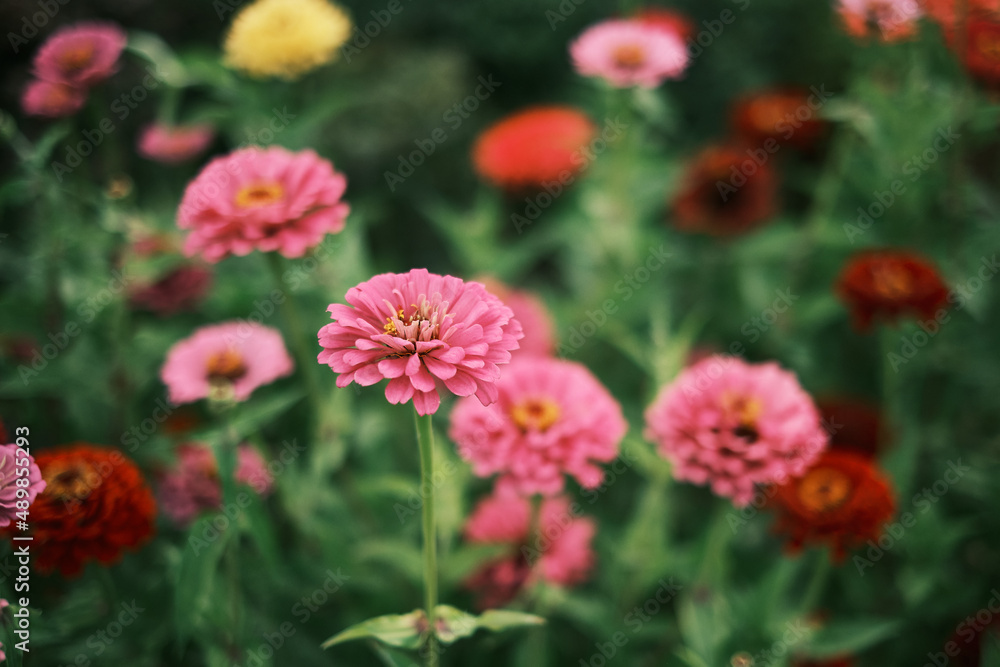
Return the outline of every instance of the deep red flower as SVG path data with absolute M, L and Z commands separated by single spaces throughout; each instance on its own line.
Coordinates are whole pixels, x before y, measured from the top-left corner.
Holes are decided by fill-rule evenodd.
M 877 317 L 891 323 L 903 315 L 917 316 L 926 319 L 934 319 L 941 308 L 947 303 L 949 291 L 935 267 L 930 261 L 911 253 L 893 250 L 880 250 L 860 253 L 849 260 L 840 274 L 836 286 L 837 294 L 850 307 L 856 327 L 866 331 Z
M 203 299 L 211 287 L 212 273 L 209 269 L 195 265 L 189 265 L 176 268 L 151 284 L 141 286 L 130 295 L 131 306 L 147 309 L 162 317 L 168 317 L 182 311 L 194 309 Z
M 737 135 L 750 145 L 761 147 L 770 139 L 780 144 L 786 144 L 805 150 L 813 145 L 825 129 L 825 122 L 818 117 L 816 108 L 810 104 L 810 91 L 794 88 L 762 91 L 738 100 L 733 109 L 732 122 Z
M 794 552 L 809 544 L 828 544 L 834 561 L 841 561 L 848 550 L 869 540 L 877 540 L 881 534 L 883 525 L 895 515 L 895 503 L 890 485 L 871 460 L 862 455 L 846 451 L 828 450 L 804 475 L 775 488 L 767 506 L 776 512 L 775 532 L 787 535 L 787 547 Z
M 510 189 L 542 187 L 547 184 L 566 182 L 588 164 L 588 145 L 596 135 L 597 129 L 590 119 L 582 112 L 570 107 L 551 106 L 529 108 L 506 117 L 483 132 L 476 141 L 472 155 L 475 168 L 480 177 L 498 186 Z
M 64 576 L 73 576 L 79 573 L 86 562 L 94 559 L 106 565 L 117 561 L 125 549 L 136 547 L 153 534 L 156 505 L 152 494 L 136 465 L 119 451 L 84 443 L 73 444 L 38 454 L 36 460 L 47 486 L 30 507 L 30 522 L 37 567 L 40 572 L 59 570 Z
M 695 34 L 696 28 L 694 23 L 686 16 L 679 12 L 660 7 L 645 7 L 634 14 L 634 18 L 648 25 L 654 26 L 676 35 L 686 42 L 690 40 Z
M 860 399 L 843 397 L 826 397 L 817 400 L 817 407 L 821 414 L 822 424 L 830 435 L 829 448 L 853 451 L 872 458 L 880 452 L 885 443 L 884 423 L 880 411 L 868 403 Z
M 975 17 L 968 22 L 964 61 L 970 74 L 987 84 L 1000 85 L 1000 20 L 980 17 Z
M 792 662 L 793 667 L 854 667 L 855 661 L 850 657 L 837 657 L 823 660 L 799 659 Z
M 8 435 L 3 423 L 2 419 L 0 419 L 0 444 L 4 443 L 8 443 Z
M 719 236 L 735 235 L 749 231 L 761 225 L 773 216 L 777 209 L 777 179 L 768 162 L 758 163 L 744 148 L 736 146 L 712 146 L 699 153 L 689 165 L 679 191 L 673 202 L 674 225 L 682 231 L 701 232 Z

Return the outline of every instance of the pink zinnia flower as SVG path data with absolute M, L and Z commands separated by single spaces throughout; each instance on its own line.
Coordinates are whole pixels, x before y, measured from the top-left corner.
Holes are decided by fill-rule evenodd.
M 211 125 L 201 124 L 186 126 L 172 126 L 156 123 L 146 127 L 140 135 L 138 142 L 138 152 L 146 158 L 164 163 L 173 164 L 190 160 L 204 151 L 213 141 L 215 134 L 214 129 Z
M 140 286 L 130 294 L 129 299 L 131 305 L 149 310 L 162 317 L 168 317 L 182 311 L 194 309 L 208 293 L 212 283 L 212 272 L 204 267 L 195 265 L 179 266 L 152 283 Z
M 646 88 L 656 88 L 665 80 L 679 78 L 687 65 L 689 57 L 685 43 L 679 34 L 665 30 L 660 26 L 638 19 L 610 20 L 594 25 L 579 36 L 570 48 L 571 57 L 578 73 L 584 76 L 603 78 L 613 86 L 621 88 L 635 86 Z
M 160 475 L 158 494 L 160 507 L 178 525 L 187 525 L 201 512 L 218 508 L 223 500 L 216 456 L 209 446 L 198 443 L 185 443 L 178 447 L 176 465 Z M 273 480 L 261 455 L 255 448 L 245 444 L 237 448 L 237 466 L 233 476 L 237 483 L 249 486 L 259 495 L 267 495 L 272 490 Z
M 646 412 L 646 436 L 659 445 L 660 453 L 674 464 L 674 475 L 677 479 L 710 486 L 717 495 L 731 497 L 737 506 L 746 505 L 753 498 L 755 484 L 780 483 L 802 474 L 827 446 L 828 436 L 821 424 L 820 414 L 809 395 L 801 388 L 794 374 L 780 368 L 776 363 L 750 364 L 738 358 L 717 355 L 703 360 L 683 370 L 674 382 L 664 388 Z
M 29 506 L 40 492 L 44 490 L 47 485 L 35 460 L 16 444 L 0 445 L 0 527 L 6 527 L 15 519 L 18 511 L 16 504 L 19 499 L 27 500 Z M 27 486 L 19 486 L 16 482 L 23 474 L 19 475 L 19 469 L 28 469 L 27 480 Z M 22 498 L 18 498 L 18 490 L 23 488 L 27 495 Z
M 466 586 L 479 593 L 479 608 L 499 607 L 513 599 L 523 587 L 532 585 L 540 580 L 554 585 L 569 587 L 585 581 L 596 559 L 590 545 L 597 529 L 593 519 L 578 516 L 579 507 L 562 496 L 546 498 L 541 505 L 538 535 L 531 535 L 531 506 L 529 500 L 516 494 L 499 490 L 479 503 L 465 524 L 465 539 L 471 543 L 509 545 L 510 553 L 485 565 L 466 580 Z
M 65 27 L 52 34 L 39 50 L 34 59 L 34 73 L 38 78 L 53 82 L 84 88 L 103 81 L 117 71 L 119 57 L 127 42 L 127 37 L 123 30 L 114 24 L 102 22 L 84 22 Z
M 548 358 L 520 358 L 513 363 L 497 384 L 499 399 L 488 407 L 467 399 L 459 402 L 452 413 L 450 436 L 458 445 L 461 456 L 471 462 L 477 476 L 501 473 L 500 486 L 512 488 L 523 494 L 541 493 L 549 495 L 560 492 L 564 486 L 563 474 L 572 475 L 584 488 L 595 488 L 601 483 L 603 472 L 597 463 L 611 461 L 617 457 L 620 443 L 628 428 L 620 406 L 592 374 L 580 363 Z
M 494 279 L 488 277 L 481 279 L 488 291 L 494 294 L 510 308 L 523 329 L 524 337 L 519 343 L 520 347 L 515 353 L 516 356 L 550 356 L 555 348 L 554 326 L 552 318 L 545 305 L 538 297 L 531 292 L 513 289 Z
M 264 252 L 277 251 L 287 257 L 300 257 L 310 248 L 320 243 L 326 234 L 343 230 L 349 206 L 340 200 L 346 188 L 346 178 L 310 149 L 294 153 L 280 147 L 261 148 L 251 147 L 214 160 L 188 185 L 178 211 L 178 226 L 189 231 L 184 249 L 188 255 L 199 254 L 212 263 L 231 255 L 244 256 L 256 249 Z
M 918 19 L 924 14 L 917 0 L 839 0 L 839 11 L 848 32 L 855 37 L 865 38 L 871 35 L 873 26 L 878 27 L 882 41 L 897 41 L 915 35 Z
M 204 398 L 244 400 L 257 388 L 292 373 L 294 364 L 286 349 L 280 332 L 275 329 L 248 322 L 235 321 L 200 328 L 187 338 L 176 343 L 170 350 L 161 372 L 161 379 L 167 385 L 171 402 L 177 404 L 195 401 Z
M 380 274 L 350 289 L 345 298 L 352 307 L 333 303 L 328 309 L 334 322 L 319 330 L 319 343 L 324 348 L 317 360 L 339 374 L 336 385 L 344 388 L 354 381 L 365 387 L 389 378 L 384 394 L 391 404 L 407 403 L 412 398 L 417 412 L 422 415 L 435 413 L 440 404 L 440 387 L 458 396 L 475 396 L 485 405 L 497 399 L 496 381 L 500 378 L 499 364 L 508 363 L 523 333 L 511 310 L 481 284 L 429 273 L 426 269 L 414 269 L 405 274 Z
M 73 115 L 82 108 L 86 100 L 86 93 L 82 90 L 68 85 L 41 80 L 35 80 L 28 84 L 22 96 L 22 107 L 25 113 L 29 115 L 42 116 L 55 118 Z

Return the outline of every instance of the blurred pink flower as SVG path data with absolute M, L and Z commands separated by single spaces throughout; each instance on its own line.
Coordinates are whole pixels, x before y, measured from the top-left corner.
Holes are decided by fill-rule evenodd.
M 670 384 L 666 386 L 646 412 L 646 436 L 657 443 L 661 454 L 673 463 L 675 478 L 697 484 L 709 484 L 715 494 L 731 498 L 736 506 L 744 506 L 752 500 L 755 484 L 780 483 L 802 474 L 827 446 L 828 436 L 821 424 L 820 414 L 809 395 L 801 388 L 794 374 L 784 370 L 775 363 L 750 364 L 738 358 L 716 355 L 703 360 L 687 368 Z
M 215 136 L 214 128 L 206 123 L 187 126 L 172 126 L 156 123 L 146 127 L 141 133 L 138 142 L 138 152 L 143 156 L 152 160 L 170 164 L 180 163 L 194 158 L 208 148 Z
M 590 545 L 596 532 L 596 524 L 592 519 L 579 516 L 578 507 L 563 496 L 546 498 L 541 505 L 538 536 L 531 535 L 531 506 L 528 499 L 500 489 L 480 502 L 465 523 L 466 541 L 476 544 L 510 544 L 511 553 L 485 565 L 466 580 L 465 585 L 478 593 L 480 609 L 501 606 L 512 600 L 525 585 L 529 586 L 539 580 L 555 585 L 568 587 L 585 581 L 593 566 L 595 557 Z
M 512 488 L 522 494 L 542 493 L 548 495 L 559 493 L 564 487 L 564 474 L 572 475 L 584 488 L 595 488 L 601 483 L 603 472 L 597 463 L 611 461 L 617 457 L 620 443 L 628 428 L 619 404 L 587 369 L 579 363 L 549 358 L 519 358 L 506 370 L 497 385 L 499 397 L 495 403 L 487 407 L 468 399 L 460 401 L 452 412 L 450 436 L 458 445 L 461 456 L 472 463 L 474 472 L 480 476 L 501 475 L 499 486 Z
M 913 36 L 916 32 L 918 20 L 924 13 L 917 0 L 839 0 L 839 12 L 849 33 L 854 36 L 863 38 L 871 36 L 873 28 L 877 28 L 883 41 L 896 41 Z
M 34 80 L 27 85 L 22 96 L 22 108 L 26 114 L 31 115 L 56 118 L 73 115 L 82 108 L 86 100 L 86 93 L 81 89 L 59 83 L 41 80 Z
M 481 284 L 429 273 L 426 269 L 414 269 L 405 274 L 380 274 L 350 289 L 345 298 L 352 307 L 333 303 L 328 309 L 334 322 L 319 329 L 319 343 L 323 348 L 317 359 L 338 374 L 337 387 L 345 387 L 354 381 L 365 387 L 389 378 L 385 391 L 386 399 L 395 405 L 412 400 L 420 415 L 434 414 L 440 406 L 440 387 L 458 396 L 475 396 L 485 405 L 496 400 L 500 364 L 508 363 L 523 333 L 511 310 Z
M 349 206 L 340 200 L 346 188 L 346 178 L 310 149 L 294 153 L 280 147 L 250 147 L 211 161 L 187 187 L 178 212 L 178 226 L 189 231 L 184 249 L 189 256 L 199 254 L 212 263 L 231 255 L 245 256 L 255 249 L 265 252 L 276 251 L 287 257 L 300 257 L 310 248 L 320 243 L 326 234 L 343 230 Z
M 216 457 L 211 448 L 199 443 L 185 443 L 178 447 L 176 465 L 160 475 L 158 494 L 160 506 L 164 513 L 179 525 L 187 525 L 201 512 L 218 508 L 223 500 Z M 237 465 L 234 475 L 235 482 L 249 486 L 259 495 L 269 495 L 273 485 L 273 480 L 260 453 L 254 447 L 244 444 L 237 449 Z
M 646 88 L 656 88 L 665 80 L 679 78 L 686 68 L 689 58 L 686 45 L 680 34 L 665 30 L 660 26 L 638 19 L 617 19 L 600 22 L 584 31 L 570 46 L 570 53 L 577 72 L 584 76 L 603 78 L 612 86 L 621 88 L 635 86 Z
M 129 301 L 132 306 L 144 308 L 157 314 L 162 317 L 167 317 L 186 310 L 190 310 L 198 305 L 210 289 L 212 282 L 212 272 L 204 267 L 195 265 L 179 266 L 153 283 L 141 286 L 130 294 Z
M 191 402 L 204 398 L 244 400 L 257 388 L 292 373 L 294 364 L 286 349 L 280 332 L 275 329 L 243 321 L 235 321 L 200 328 L 187 338 L 180 341 L 171 348 L 161 371 L 161 379 L 168 387 L 170 402 L 177 404 Z
M 47 483 L 43 480 L 41 472 L 33 457 L 27 454 L 16 444 L 0 445 L 0 527 L 7 527 L 15 518 L 18 511 L 16 504 L 19 499 L 17 495 L 18 489 L 24 488 L 28 495 L 24 498 L 30 505 L 38 494 L 45 489 Z M 21 487 L 16 484 L 19 477 L 18 471 L 26 467 L 28 471 L 27 478 L 27 486 Z
M 482 280 L 488 291 L 495 295 L 513 311 L 515 319 L 519 320 L 525 336 L 519 343 L 519 347 L 514 356 L 551 356 L 555 348 L 555 342 L 553 320 L 544 303 L 531 292 L 509 288 L 499 281 L 487 277 Z
M 117 71 L 119 57 L 127 42 L 127 37 L 123 30 L 115 24 L 104 22 L 83 22 L 64 27 L 52 34 L 40 48 L 34 59 L 34 73 L 40 79 L 81 88 L 85 88 L 105 80 Z

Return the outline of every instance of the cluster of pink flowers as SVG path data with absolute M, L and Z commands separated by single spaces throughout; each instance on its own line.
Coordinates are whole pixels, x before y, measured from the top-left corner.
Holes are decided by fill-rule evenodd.
M 36 78 L 26 86 L 22 99 L 22 106 L 27 114 L 51 117 L 61 117 L 74 114 L 84 105 L 89 88 L 103 81 L 116 72 L 120 55 L 127 41 L 125 33 L 116 25 L 102 22 L 85 22 L 66 27 L 57 31 L 45 42 L 36 55 L 33 64 L 33 72 Z
M 202 512 L 218 508 L 222 500 L 222 495 L 216 456 L 208 446 L 196 443 L 186 443 L 178 446 L 176 465 L 161 474 L 158 492 L 160 506 L 164 513 L 180 526 L 188 524 Z M 237 464 L 234 473 L 235 482 L 249 486 L 259 495 L 264 496 L 270 493 L 274 481 L 260 453 L 250 445 L 241 445 L 237 451 Z

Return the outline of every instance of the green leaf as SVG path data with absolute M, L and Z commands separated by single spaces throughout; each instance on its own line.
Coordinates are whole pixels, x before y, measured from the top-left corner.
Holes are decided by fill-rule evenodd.
M 325 641 L 321 647 L 325 649 L 337 644 L 357 639 L 372 638 L 392 646 L 410 649 L 415 649 L 420 646 L 422 639 L 422 629 L 426 629 L 426 616 L 423 610 L 416 610 L 407 614 L 399 615 L 389 615 L 372 618 L 350 627 Z
M 478 627 L 493 632 L 498 632 L 514 628 L 544 625 L 547 619 L 536 615 L 515 611 L 499 609 L 486 611 L 478 618 Z
M 542 625 L 546 622 L 544 618 L 535 615 L 509 610 L 488 610 L 478 617 L 450 606 L 440 604 L 436 609 L 437 617 L 439 621 L 437 632 L 438 639 L 445 644 L 450 644 L 461 638 L 468 637 L 475 633 L 479 628 L 492 632 L 498 632 L 515 628 Z
M 860 652 L 886 639 L 897 635 L 901 622 L 897 620 L 886 620 L 875 618 L 867 618 L 831 624 L 820 629 L 809 644 L 808 652 L 810 656 L 825 657 L 839 654 Z

